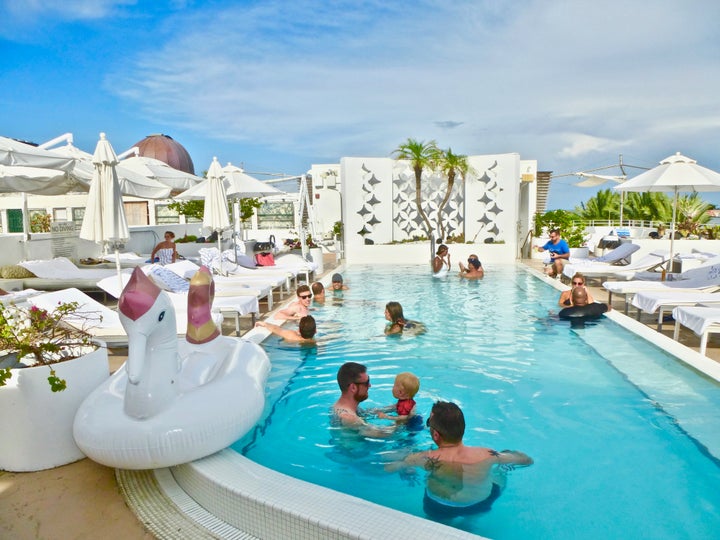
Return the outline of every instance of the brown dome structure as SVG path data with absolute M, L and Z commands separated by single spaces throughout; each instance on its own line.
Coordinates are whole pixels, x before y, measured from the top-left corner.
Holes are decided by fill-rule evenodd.
M 133 146 L 139 147 L 139 155 L 154 158 L 164 162 L 174 168 L 191 174 L 195 174 L 193 161 L 185 148 L 171 137 L 163 134 L 151 134 Z

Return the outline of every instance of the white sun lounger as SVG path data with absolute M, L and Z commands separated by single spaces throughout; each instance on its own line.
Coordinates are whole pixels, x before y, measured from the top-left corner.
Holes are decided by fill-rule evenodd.
M 117 270 L 106 268 L 80 268 L 66 257 L 59 257 L 48 260 L 37 260 L 21 261 L 18 265 L 33 273 L 35 277 L 22 278 L 23 288 L 32 288 L 38 290 L 59 290 L 71 287 L 87 291 L 97 291 L 96 282 L 100 279 L 114 274 Z
M 612 294 L 625 295 L 625 314 L 628 313 L 630 303 L 633 295 L 643 291 L 665 291 L 672 290 L 688 292 L 711 292 L 720 289 L 720 263 L 688 270 L 678 276 L 684 279 L 669 281 L 652 281 L 636 280 L 624 282 L 604 282 L 603 286 L 608 292 L 608 304 L 612 303 Z
M 272 310 L 275 289 L 278 289 L 280 298 L 284 297 L 283 288 L 286 281 L 284 277 L 274 276 L 237 276 L 233 275 L 222 276 L 214 275 L 216 296 L 251 295 L 256 295 L 260 299 L 266 298 L 268 305 L 268 310 Z M 166 265 L 162 268 L 169 270 L 185 279 L 190 279 L 201 268 L 197 264 L 186 260 Z
M 720 294 L 716 293 L 698 292 L 690 292 L 679 290 L 667 290 L 663 291 L 641 291 L 634 295 L 632 301 L 632 305 L 638 309 L 637 314 L 637 319 L 640 320 L 641 312 L 654 313 L 658 311 L 657 331 L 661 331 L 665 312 L 679 306 L 693 306 L 699 304 L 720 304 Z
M 632 280 L 638 271 L 650 271 L 661 266 L 667 262 L 669 256 L 669 252 L 657 251 L 648 254 L 629 265 L 619 266 L 607 263 L 596 263 L 590 261 L 578 264 L 570 263 L 564 266 L 563 275 L 571 279 L 576 272 L 581 272 L 586 278 L 605 278 L 619 280 Z
M 121 323 L 117 311 L 102 304 L 76 288 L 69 288 L 64 290 L 41 293 L 28 298 L 28 303 L 51 312 L 61 303 L 78 302 L 77 317 L 67 317 L 67 322 L 77 329 L 85 331 L 98 341 L 107 346 L 127 346 L 128 337 Z M 187 301 L 184 306 L 175 305 L 176 324 L 178 335 L 185 335 L 187 330 Z M 222 315 L 213 318 L 217 324 L 222 324 Z
M 673 338 L 677 341 L 679 337 L 679 331 L 681 325 L 690 329 L 701 338 L 699 350 L 699 354 L 706 355 L 708 336 L 712 333 L 720 333 L 720 308 L 716 307 L 698 306 L 680 306 L 673 309 L 672 313 L 675 320 L 675 324 Z
M 259 302 L 257 296 L 252 295 L 244 296 L 240 295 L 221 297 L 216 295 L 213 302 L 212 311 L 223 316 L 229 315 L 235 318 L 236 335 L 240 336 L 240 317 L 250 315 L 253 327 L 259 311 Z M 187 292 L 183 293 L 177 293 L 170 291 L 165 291 L 170 297 L 176 309 L 177 318 L 184 317 L 184 329 L 187 324 Z M 119 298 L 121 292 L 117 275 L 115 275 L 110 278 L 106 278 L 96 283 L 100 288 L 115 298 Z M 130 273 L 122 273 L 123 286 L 126 285 L 130 278 Z M 222 316 L 219 321 L 222 322 Z

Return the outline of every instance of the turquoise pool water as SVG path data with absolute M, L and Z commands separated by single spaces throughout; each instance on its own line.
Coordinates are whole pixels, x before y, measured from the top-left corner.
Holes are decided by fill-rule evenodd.
M 534 466 L 509 472 L 507 487 L 489 513 L 451 520 L 447 524 L 484 536 L 506 539 L 587 538 L 716 538 L 720 525 L 720 469 L 718 457 L 720 426 L 720 386 L 606 319 L 577 331 L 547 315 L 555 309 L 558 292 L 521 269 L 509 266 L 493 269 L 482 282 L 464 282 L 452 276 L 442 280 L 432 279 L 423 268 L 356 267 L 344 273 L 351 289 L 313 312 L 326 339 L 316 348 L 304 349 L 271 339 L 264 343 L 273 363 L 266 410 L 257 428 L 232 447 L 250 458 L 277 471 L 422 517 L 423 470 L 413 478 L 384 472 L 382 463 L 394 455 L 432 447 L 428 432 L 402 433 L 388 440 L 355 440 L 330 427 L 328 410 L 339 394 L 335 378 L 339 365 L 350 360 L 366 364 L 373 383 L 365 408 L 391 404 L 393 378 L 399 371 L 412 371 L 422 379 L 417 408 L 425 417 L 436 399 L 453 400 L 463 408 L 467 420 L 466 444 L 523 450 L 535 459 Z M 427 324 L 428 334 L 416 337 L 387 338 L 383 335 L 385 302 L 401 301 L 407 317 Z

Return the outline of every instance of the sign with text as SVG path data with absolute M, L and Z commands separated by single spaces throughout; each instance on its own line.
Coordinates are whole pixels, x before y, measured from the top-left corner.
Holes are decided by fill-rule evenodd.
M 63 222 L 55 222 L 51 223 L 51 246 L 53 257 L 66 257 L 73 260 L 77 259 L 77 249 L 79 237 L 79 233 L 74 222 L 68 221 Z

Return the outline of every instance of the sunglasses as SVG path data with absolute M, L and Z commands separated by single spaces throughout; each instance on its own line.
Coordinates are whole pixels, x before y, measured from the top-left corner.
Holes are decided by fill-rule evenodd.
M 300 295 L 299 298 L 305 300 L 303 299 L 308 299 L 312 298 L 312 294 L 309 294 L 305 295 Z
M 367 381 L 357 381 L 353 383 L 356 385 L 364 385 L 368 387 L 370 386 L 370 379 L 369 377 Z
M 580 281 L 573 281 L 572 284 L 575 285 L 584 285 L 584 282 Z
M 479 260 L 475 258 L 468 258 L 468 262 L 472 262 L 470 263 L 476 262 Z

